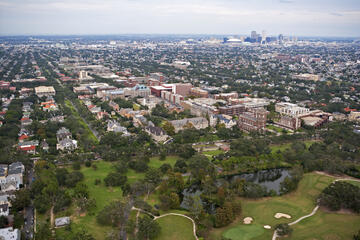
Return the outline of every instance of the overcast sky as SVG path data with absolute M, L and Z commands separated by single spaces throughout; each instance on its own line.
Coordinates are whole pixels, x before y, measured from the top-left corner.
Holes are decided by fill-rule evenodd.
M 115 34 L 138 33 L 187 34 L 250 34 L 251 30 L 261 31 L 265 29 L 269 36 L 281 33 L 287 35 L 310 36 L 353 36 L 360 37 L 360 0 L 0 0 L 0 35 L 36 34 Z

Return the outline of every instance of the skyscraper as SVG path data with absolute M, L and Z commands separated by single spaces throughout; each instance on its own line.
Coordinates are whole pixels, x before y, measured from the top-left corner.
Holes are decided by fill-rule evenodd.
M 251 34 L 251 38 L 253 39 L 257 39 L 257 35 L 256 31 L 252 31 Z

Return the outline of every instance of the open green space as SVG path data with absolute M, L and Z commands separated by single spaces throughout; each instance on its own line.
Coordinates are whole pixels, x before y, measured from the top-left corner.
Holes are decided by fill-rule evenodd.
M 284 143 L 286 144 L 276 145 L 271 145 L 270 148 L 273 153 L 275 153 L 280 150 L 282 152 L 289 148 L 291 148 L 291 143 Z M 312 144 L 316 142 L 315 140 L 306 140 L 308 141 L 303 141 L 307 148 L 309 148 Z
M 360 229 L 360 216 L 358 215 L 346 213 L 330 213 L 320 210 L 313 216 L 307 219 L 305 219 L 297 224 L 292 226 L 293 230 L 292 236 L 286 239 L 294 240 L 339 240 L 352 240 L 353 235 Z
M 80 116 L 79 114 L 73 106 L 69 100 L 65 100 L 65 104 L 71 111 L 73 116 L 78 120 L 79 124 L 83 126 L 85 129 L 90 139 L 94 142 L 98 142 L 97 138 L 96 137 L 92 132 L 89 127 Z
M 155 239 L 158 240 L 191 240 L 195 239 L 194 235 L 193 234 L 193 226 L 191 221 L 190 220 L 180 216 L 173 216 L 169 216 L 163 217 L 157 220 L 156 221 L 160 224 L 161 228 L 161 232 L 160 235 Z
M 266 128 L 269 129 L 270 129 L 279 133 L 280 133 L 287 132 L 285 133 L 291 132 L 287 130 L 273 125 L 267 125 Z
M 97 240 L 105 239 L 106 233 L 110 231 L 111 227 L 102 226 L 96 223 L 96 215 L 107 205 L 112 201 L 122 199 L 122 192 L 120 187 L 106 187 L 103 181 L 106 176 L 111 172 L 114 171 L 112 162 L 100 161 L 93 162 L 97 167 L 96 171 L 93 167 L 88 167 L 82 166 L 80 171 L 84 174 L 84 178 L 83 182 L 87 185 L 89 189 L 90 197 L 95 198 L 97 207 L 92 215 L 87 214 L 83 216 L 81 216 L 72 209 L 72 220 L 72 228 L 76 230 L 77 229 L 86 228 Z M 174 156 L 169 156 L 164 161 L 160 161 L 158 157 L 151 158 L 149 164 L 150 167 L 159 168 L 162 164 L 167 163 L 173 166 L 178 158 Z M 135 182 L 144 178 L 145 174 L 143 173 L 138 173 L 131 169 L 129 169 L 127 175 L 129 184 Z M 66 228 L 57 229 L 57 233 L 61 236 L 65 236 L 70 233 L 64 229 Z M 58 213 L 56 217 L 67 215 L 68 211 Z M 95 179 L 101 179 L 101 184 L 95 185 Z M 155 200 L 158 196 L 154 196 Z
M 242 217 L 236 222 L 227 227 L 213 230 L 210 235 L 210 239 L 214 240 L 219 239 L 223 235 L 236 232 L 242 232 L 247 233 L 252 229 L 242 223 L 242 219 L 246 217 L 251 217 L 255 220 L 252 225 L 261 225 L 259 226 L 270 225 L 273 229 L 276 224 L 294 221 L 300 217 L 311 213 L 315 206 L 317 198 L 321 191 L 332 182 L 334 178 L 314 173 L 309 173 L 304 175 L 303 179 L 300 181 L 298 189 L 294 192 L 283 196 L 264 198 L 256 200 L 250 199 L 239 199 L 242 203 Z M 335 228 L 332 226 L 337 222 L 344 221 L 349 223 L 349 226 L 360 226 L 360 216 L 358 215 L 331 213 L 325 213 L 320 209 L 315 215 L 293 226 L 294 230 L 293 234 L 289 239 L 306 239 L 305 236 L 310 237 L 307 239 L 350 239 L 348 238 L 324 238 L 326 231 L 333 234 L 337 233 L 340 237 L 345 231 L 351 232 L 347 236 L 355 233 L 359 227 L 355 228 L 349 228 L 339 225 Z M 231 238 L 227 235 L 226 236 L 233 240 L 243 239 L 252 240 L 270 239 L 274 231 L 265 231 L 260 235 L 248 233 L 247 238 Z M 275 219 L 274 216 L 277 212 L 291 215 L 292 219 Z M 322 230 L 323 234 L 317 235 L 317 227 Z M 317 236 L 320 238 L 309 238 L 312 236 Z M 298 231 L 300 236 L 295 236 Z M 307 223 L 312 220 L 312 224 Z M 306 227 L 311 225 L 311 229 Z M 258 232 L 254 226 L 254 231 Z
M 231 228 L 224 232 L 223 236 L 229 239 L 238 240 L 244 240 L 251 239 L 255 237 L 259 236 L 263 234 L 265 230 L 262 226 L 258 224 L 252 224 L 250 225 L 246 225 L 242 227 L 237 227 Z M 266 231 L 270 231 L 268 230 L 266 230 Z

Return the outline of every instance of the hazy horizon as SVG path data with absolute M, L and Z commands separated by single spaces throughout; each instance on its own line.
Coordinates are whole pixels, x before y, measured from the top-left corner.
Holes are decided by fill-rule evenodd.
M 206 0 L 174 0 L 170 2 L 163 0 L 80 0 L 76 1 L 64 0 L 34 0 L 30 3 L 25 0 L 0 0 L 0 36 L 33 35 L 136 35 L 140 34 L 179 35 L 249 35 L 251 31 L 255 30 L 260 33 L 264 30 L 270 35 L 274 36 L 281 33 L 290 36 L 317 37 L 360 37 L 360 1 L 354 0 L 301 0 L 261 0 L 254 2 L 239 0 Z

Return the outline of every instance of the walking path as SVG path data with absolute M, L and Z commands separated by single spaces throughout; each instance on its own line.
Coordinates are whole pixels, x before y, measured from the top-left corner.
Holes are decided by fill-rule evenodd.
M 295 221 L 288 224 L 289 226 L 294 225 L 303 220 L 314 215 L 318 210 L 320 206 L 318 205 L 316 205 L 312 212 L 309 214 L 301 217 Z M 340 177 L 342 178 L 335 179 L 332 183 L 339 181 L 353 181 L 360 182 L 360 180 L 350 177 Z M 277 232 L 275 229 L 273 236 L 272 235 L 272 240 L 276 240 L 278 236 Z M 331 175 L 324 172 L 315 172 L 322 175 L 330 176 L 331 177 L 335 177 Z
M 167 213 L 159 216 L 155 216 L 151 213 L 141 209 L 134 207 L 132 207 L 132 210 L 135 210 L 139 212 L 142 212 L 149 215 L 153 217 L 153 220 L 156 220 L 163 217 L 170 216 L 178 216 L 183 217 L 188 219 L 192 222 L 193 226 L 193 234 L 196 240 L 200 240 L 199 239 L 196 234 L 196 224 L 194 220 L 188 216 L 184 215 L 185 214 L 173 213 Z

